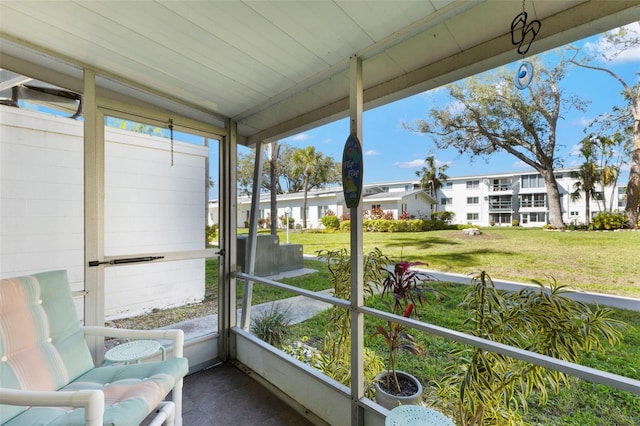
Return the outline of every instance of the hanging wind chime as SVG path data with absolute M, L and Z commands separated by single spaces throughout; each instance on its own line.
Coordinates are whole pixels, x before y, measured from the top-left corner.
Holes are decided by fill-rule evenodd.
M 537 20 L 528 21 L 528 15 L 525 8 L 525 0 L 522 1 L 522 12 L 514 18 L 511 24 L 511 32 L 512 44 L 518 46 L 517 50 L 522 56 L 522 61 L 517 71 L 514 79 L 514 83 L 517 88 L 522 90 L 528 87 L 532 80 L 534 75 L 534 68 L 532 64 L 525 60 L 525 56 L 534 40 L 541 28 L 541 22 Z
M 173 167 L 174 163 L 174 144 L 173 125 L 173 119 L 169 118 L 168 123 L 168 127 L 170 131 L 170 139 L 171 143 L 170 147 L 171 153 L 171 167 Z

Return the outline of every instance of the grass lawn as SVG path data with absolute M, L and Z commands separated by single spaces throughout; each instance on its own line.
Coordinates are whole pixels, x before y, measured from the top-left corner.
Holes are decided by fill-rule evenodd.
M 526 419 L 532 425 L 640 425 L 640 396 L 575 379 L 571 387 L 564 389 L 557 395 L 551 396 L 548 404 L 539 407 L 535 398 L 531 398 L 529 409 Z M 594 352 L 580 356 L 580 364 L 632 378 L 640 380 L 640 315 L 636 312 L 620 310 L 613 310 L 613 316 L 629 324 L 622 343 L 615 347 L 609 347 L 606 353 Z M 456 361 L 451 359 L 450 352 L 458 343 L 422 333 L 412 333 L 426 350 L 425 356 L 416 356 L 402 352 L 399 358 L 398 368 L 412 373 L 421 380 L 427 391 L 434 389 L 433 383 L 441 379 L 446 365 Z M 420 320 L 452 329 L 465 331 L 464 321 L 467 317 L 467 312 L 458 306 L 470 287 L 465 285 L 448 283 L 439 283 L 434 286 L 445 297 L 440 301 L 433 301 L 419 309 Z M 304 336 L 311 337 L 310 341 L 320 346 L 328 315 L 326 312 L 292 328 L 290 338 L 293 342 Z M 374 326 L 381 321 L 374 318 L 365 318 L 365 344 L 384 356 L 386 349 L 381 337 L 368 338 L 373 334 Z M 378 297 L 373 297 L 367 304 L 378 309 L 386 309 Z M 307 281 L 315 281 L 315 277 L 309 275 Z M 438 409 L 447 410 L 443 403 Z
M 564 232 L 546 231 L 536 228 L 493 227 L 482 229 L 483 235 L 471 237 L 463 236 L 461 231 L 454 230 L 413 233 L 364 233 L 364 252 L 377 247 L 392 258 L 427 262 L 431 269 L 465 274 L 485 269 L 494 279 L 503 279 L 529 283 L 534 280 L 545 281 L 553 277 L 560 283 L 580 290 L 631 297 L 640 299 L 640 232 Z M 349 233 L 323 233 L 292 231 L 289 236 L 291 243 L 303 244 L 305 254 L 313 254 L 320 249 L 349 248 Z M 280 232 L 280 241 L 286 241 L 285 232 Z

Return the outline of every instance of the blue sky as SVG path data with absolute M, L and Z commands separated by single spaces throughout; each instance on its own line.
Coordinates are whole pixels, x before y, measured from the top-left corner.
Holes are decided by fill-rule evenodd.
M 433 106 L 447 107 L 448 99 L 445 90 L 432 90 L 365 112 L 363 120 L 364 183 L 416 179 L 415 172 L 424 165 L 424 159 L 429 155 L 434 155 L 438 163 L 448 165 L 447 174 L 452 177 L 477 174 L 531 170 L 515 157 L 505 153 L 494 154 L 487 160 L 478 158 L 471 162 L 467 156 L 460 156 L 456 150 L 435 150 L 429 135 L 413 133 L 403 128 L 402 122 L 412 123 L 417 119 L 426 118 L 427 111 Z M 585 136 L 584 127 L 599 114 L 610 111 L 613 105 L 622 105 L 621 84 L 603 72 L 574 67 L 563 82 L 563 87 L 570 93 L 579 94 L 591 102 L 586 112 L 572 111 L 564 116 L 558 127 L 558 157 L 563 159 L 566 168 L 580 163 L 579 157 L 572 155 L 578 142 Z M 345 119 L 281 140 L 294 147 L 314 146 L 326 155 L 333 156 L 336 161 L 341 161 L 343 145 L 349 133 L 349 119 Z M 615 62 L 611 62 L 605 65 L 624 78 L 629 85 L 637 82 L 640 69 L 640 48 L 624 52 Z M 602 50 L 601 37 L 596 36 L 574 44 L 585 45 L 584 49 Z M 508 66 L 515 72 L 519 62 Z M 640 34 L 640 25 L 634 23 L 634 27 Z M 628 179 L 626 173 L 621 178 Z M 592 63 L 599 66 L 603 63 Z

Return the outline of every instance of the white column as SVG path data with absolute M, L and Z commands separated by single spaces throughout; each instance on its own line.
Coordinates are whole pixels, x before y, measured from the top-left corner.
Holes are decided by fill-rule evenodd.
M 260 194 L 263 160 L 264 156 L 262 143 L 258 143 L 255 150 L 255 160 L 253 180 L 251 208 L 249 230 L 246 248 L 245 274 L 254 275 L 257 240 L 257 229 L 260 201 Z M 243 307 L 241 321 L 241 326 L 244 330 L 248 330 L 250 325 L 250 317 L 252 298 L 252 290 L 253 282 L 249 280 L 245 280 L 243 296 Z
M 364 339 L 363 335 L 364 329 L 364 316 L 356 310 L 364 304 L 363 285 L 363 242 L 361 197 L 356 208 L 350 208 L 350 217 L 351 229 L 350 233 L 351 287 L 351 397 L 352 404 L 351 411 L 351 426 L 359 426 L 364 424 L 363 411 L 359 404 L 360 399 L 364 397 L 364 360 L 363 353 Z M 349 73 L 350 85 L 350 134 L 355 135 L 362 144 L 362 123 L 363 101 L 362 72 L 362 60 L 354 55 L 350 60 L 350 69 Z
M 86 294 L 84 301 L 84 324 L 104 326 L 104 266 L 89 267 L 87 262 L 97 260 L 101 262 L 104 258 L 104 166 L 104 115 L 98 110 L 95 86 L 95 71 L 84 69 L 83 105 L 84 123 L 84 194 L 85 216 L 85 270 L 84 283 Z M 103 357 L 104 337 L 90 337 L 88 341 L 94 360 L 101 362 Z
M 218 328 L 220 343 L 218 351 L 218 355 L 222 360 L 235 359 L 236 355 L 234 335 L 229 333 L 229 329 L 237 325 L 236 279 L 231 277 L 230 271 L 236 271 L 237 241 L 237 181 L 236 177 L 237 163 L 237 124 L 229 119 L 226 123 L 227 135 L 220 145 L 220 158 L 219 167 L 221 171 L 220 198 L 219 206 L 220 212 L 220 245 L 224 253 L 219 259 L 219 272 L 218 276 L 219 288 L 219 301 Z

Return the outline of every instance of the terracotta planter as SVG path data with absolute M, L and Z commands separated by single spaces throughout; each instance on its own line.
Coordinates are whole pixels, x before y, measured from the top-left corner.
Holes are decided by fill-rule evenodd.
M 415 405 L 420 403 L 423 390 L 421 383 L 417 378 L 405 372 L 398 371 L 396 373 L 399 379 L 405 379 L 414 382 L 417 388 L 417 391 L 410 395 L 402 395 L 402 396 L 391 394 L 380 387 L 380 382 L 387 379 L 385 378 L 393 373 L 386 371 L 377 375 L 374 384 L 376 392 L 376 402 L 380 405 L 390 410 L 400 405 Z

